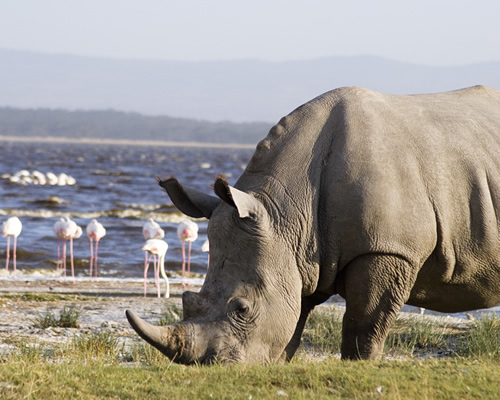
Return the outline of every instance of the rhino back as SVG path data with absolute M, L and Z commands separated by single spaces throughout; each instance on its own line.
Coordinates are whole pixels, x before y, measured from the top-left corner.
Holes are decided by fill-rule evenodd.
M 337 271 L 361 254 L 377 252 L 395 254 L 421 266 L 430 258 L 437 259 L 441 279 L 467 279 L 472 264 L 499 266 L 500 182 L 500 92 L 480 86 L 447 93 L 406 96 L 386 95 L 359 88 L 343 88 L 326 93 L 300 107 L 279 122 L 261 143 L 237 186 L 260 194 L 264 199 L 271 198 L 279 229 L 290 235 L 300 236 L 298 248 L 315 277 L 320 273 L 326 277 L 319 286 L 330 286 Z

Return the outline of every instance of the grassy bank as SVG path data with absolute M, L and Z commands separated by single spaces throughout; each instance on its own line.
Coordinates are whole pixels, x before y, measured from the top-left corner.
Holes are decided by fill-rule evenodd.
M 131 346 L 125 346 L 120 334 L 104 328 L 77 334 L 64 343 L 49 344 L 23 338 L 4 339 L 2 344 L 11 350 L 0 354 L 0 399 L 30 398 L 35 399 L 73 398 L 92 399 L 110 398 L 125 399 L 163 398 L 174 399 L 198 398 L 203 399 L 274 399 L 279 398 L 302 399 L 343 398 L 446 399 L 470 398 L 497 399 L 500 392 L 500 320 L 494 316 L 463 324 L 448 324 L 445 319 L 422 318 L 418 315 L 408 315 L 398 319 L 387 340 L 384 360 L 377 362 L 343 362 L 338 359 L 340 341 L 341 315 L 336 309 L 326 308 L 314 312 L 307 324 L 298 354 L 290 364 L 261 366 L 221 365 L 187 367 L 173 364 L 145 342 L 138 340 Z M 81 314 L 65 307 L 36 316 L 32 324 L 60 326 L 63 320 L 77 326 Z M 181 317 L 179 308 L 174 306 L 157 316 L 156 324 L 171 323 Z
M 464 359 L 428 360 L 424 361 L 342 362 L 332 359 L 319 362 L 296 361 L 288 365 L 254 366 L 239 366 L 185 367 L 176 365 L 158 366 L 131 366 L 78 363 L 34 363 L 20 360 L 2 364 L 0 371 L 0 398 L 5 399 L 29 398 L 38 399 L 97 399 L 106 398 L 129 399 L 161 398 L 174 399 L 272 399 L 375 398 L 406 399 L 497 399 L 499 394 L 500 366 L 499 361 L 485 360 L 480 362 Z

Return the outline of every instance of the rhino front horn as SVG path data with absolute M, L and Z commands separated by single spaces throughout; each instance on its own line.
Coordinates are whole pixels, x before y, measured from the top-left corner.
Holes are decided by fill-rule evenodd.
M 139 335 L 143 339 L 156 348 L 169 358 L 177 363 L 188 364 L 193 363 L 192 351 L 193 329 L 192 325 L 182 323 L 163 327 L 152 325 L 146 322 L 139 317 L 132 311 L 126 310 L 126 315 L 129 322 L 132 327 Z

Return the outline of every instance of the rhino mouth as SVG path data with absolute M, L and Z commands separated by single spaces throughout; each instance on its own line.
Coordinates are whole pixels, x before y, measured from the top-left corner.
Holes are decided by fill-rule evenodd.
M 224 364 L 230 364 L 239 363 L 243 362 L 243 357 L 241 351 L 237 349 L 237 346 L 225 346 L 217 350 L 213 349 L 208 349 L 197 361 L 198 363 L 203 365 Z
M 219 363 L 225 363 L 217 357 L 215 353 L 211 353 L 205 355 L 198 360 L 198 363 L 202 365 L 211 365 Z

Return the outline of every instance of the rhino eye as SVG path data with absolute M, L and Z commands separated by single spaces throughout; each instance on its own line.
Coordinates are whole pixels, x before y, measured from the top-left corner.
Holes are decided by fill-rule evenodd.
M 229 308 L 231 312 L 239 314 L 245 314 L 249 312 L 250 306 L 248 301 L 244 299 L 240 298 L 236 298 L 232 300 L 231 300 Z

